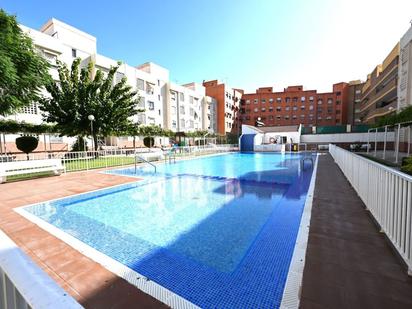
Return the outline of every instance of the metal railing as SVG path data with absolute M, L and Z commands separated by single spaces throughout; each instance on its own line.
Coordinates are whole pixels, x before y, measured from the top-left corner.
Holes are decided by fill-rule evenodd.
M 156 165 L 155 165 L 148 160 L 144 158 L 141 156 L 135 154 L 135 160 L 134 164 L 135 168 L 135 174 L 137 171 L 137 163 L 138 165 L 137 159 L 139 159 L 144 162 L 150 165 L 154 168 L 155 173 L 157 173 L 157 169 Z
M 235 151 L 238 151 L 238 146 L 233 144 L 224 144 L 220 145 L 188 146 L 177 147 L 161 148 L 110 149 L 95 151 L 67 152 L 47 152 L 29 154 L 29 160 L 61 159 L 63 164 L 66 169 L 66 172 L 78 171 L 129 165 L 133 165 L 135 162 L 135 154 L 137 155 L 154 152 L 160 152 L 166 155 L 172 148 L 175 158 L 179 158 Z M 20 161 L 26 161 L 28 157 L 24 154 L 8 156 L 5 162 Z
M 412 177 L 408 175 L 365 158 L 343 149 L 334 145 L 330 144 L 328 150 L 352 186 L 380 226 L 381 230 L 385 233 L 407 265 L 409 274 L 412 275 Z

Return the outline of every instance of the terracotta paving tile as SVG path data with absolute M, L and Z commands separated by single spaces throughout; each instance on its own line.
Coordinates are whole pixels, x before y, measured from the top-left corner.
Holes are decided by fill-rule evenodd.
M 93 172 L 70 173 L 57 177 L 47 177 L 18 182 L 0 184 L 0 229 L 4 231 L 41 268 L 64 289 L 78 301 L 87 308 L 167 308 L 167 306 L 149 296 L 107 270 L 57 238 L 51 235 L 15 212 L 13 208 L 107 187 L 126 183 L 139 181 L 135 178 L 117 176 Z

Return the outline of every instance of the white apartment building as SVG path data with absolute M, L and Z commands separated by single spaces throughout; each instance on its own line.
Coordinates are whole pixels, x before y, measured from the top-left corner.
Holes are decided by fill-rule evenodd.
M 196 83 L 192 83 L 184 85 L 178 85 L 171 82 L 169 91 L 170 95 L 170 103 L 168 106 L 169 110 L 166 124 L 166 128 L 176 132 L 191 132 L 204 129 L 203 124 L 203 109 L 205 94 L 205 88 L 201 85 Z
M 135 116 L 134 121 L 144 125 L 155 125 L 175 131 L 191 131 L 207 129 L 206 125 L 203 121 L 205 90 L 202 85 L 194 83 L 181 86 L 169 82 L 169 70 L 151 62 L 147 63 L 134 67 L 125 63 L 121 64 L 116 75 L 116 81 L 120 81 L 123 76 L 127 77 L 127 83 L 135 89 L 140 97 L 139 107 L 146 111 Z M 89 34 L 58 20 L 51 18 L 39 31 L 22 25 L 22 29 L 31 37 L 36 48 L 51 64 L 50 73 L 57 82 L 58 78 L 56 61 L 58 60 L 70 67 L 74 59 L 78 58 L 82 60 L 81 65 L 85 66 L 91 61 L 95 63 L 95 68 L 107 73 L 111 66 L 117 65 L 117 61 L 104 56 L 97 53 L 96 37 Z M 23 108 L 21 112 L 6 118 L 15 120 L 38 124 L 42 123 L 42 117 L 37 102 Z
M 203 109 L 203 127 L 204 129 L 209 131 L 210 132 L 217 132 L 217 100 L 214 98 L 209 96 L 205 96 L 204 100 Z
M 401 39 L 400 42 L 400 53 L 398 69 L 398 76 L 399 80 L 398 85 L 398 96 L 397 109 L 398 113 L 402 109 L 408 106 L 412 106 L 412 25 Z

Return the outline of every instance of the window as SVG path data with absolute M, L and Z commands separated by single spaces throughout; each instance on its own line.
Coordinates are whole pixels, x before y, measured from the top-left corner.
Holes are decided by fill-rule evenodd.
M 261 104 L 266 104 L 266 99 L 262 99 L 261 102 Z
M 336 105 L 340 105 L 341 103 L 341 101 L 340 100 L 336 100 Z
M 172 120 L 172 127 L 175 128 L 176 128 L 177 124 L 176 120 Z
M 269 120 L 273 120 L 274 118 L 273 114 L 272 116 L 271 114 L 268 118 Z
M 123 79 L 124 75 L 123 73 L 117 72 L 116 73 L 116 84 L 118 83 Z
M 194 128 L 194 121 L 193 120 L 189 120 L 189 128 Z
M 143 90 L 144 92 L 144 84 L 145 84 L 144 80 L 138 78 L 136 82 L 136 86 L 138 90 Z
M 297 116 L 295 115 L 292 116 L 293 119 L 297 119 Z
M 341 92 L 339 91 L 335 93 L 337 94 L 335 95 L 340 96 L 341 94 Z
M 293 102 L 298 102 L 298 97 L 293 97 Z
M 194 97 L 193 96 L 189 96 L 189 103 L 192 104 L 193 104 L 194 100 Z
M 277 99 L 276 97 L 276 102 L 281 103 L 282 100 L 279 96 Z
M 301 105 L 301 110 L 305 110 L 305 106 L 303 105 Z
M 154 125 L 155 123 L 155 118 L 151 117 L 148 117 L 148 124 L 150 125 Z
M 331 116 L 327 116 L 326 119 L 327 120 L 331 120 L 333 118 Z
M 336 110 L 336 114 L 341 114 L 341 111 L 340 110 Z
M 293 106 L 293 111 L 299 110 L 298 109 L 298 107 L 297 106 Z
M 314 97 L 312 96 L 310 96 L 309 99 L 310 102 L 313 102 L 314 101 Z
M 269 107 L 269 112 L 273 112 L 274 108 L 273 110 L 273 107 Z
M 21 113 L 28 114 L 38 114 L 37 104 L 35 103 L 31 103 L 27 106 L 23 107 L 21 111 L 23 112 Z
M 305 115 L 303 114 L 301 115 L 300 116 L 301 119 L 305 118 Z
M 281 107 L 276 107 L 276 111 L 281 111 Z
M 333 113 L 333 108 L 328 108 L 327 111 L 329 113 Z
M 291 110 L 290 109 L 290 107 L 288 106 L 284 109 L 287 111 Z
M 280 120 L 282 118 L 280 117 L 282 116 L 278 115 L 276 116 L 277 120 Z
M 312 104 L 310 107 L 309 105 L 309 110 L 313 110 L 314 108 Z
M 180 114 L 184 115 L 185 114 L 185 110 L 184 106 L 180 106 Z
M 301 98 L 301 102 L 305 102 L 306 99 L 303 95 Z
M 138 107 L 139 105 L 139 107 L 144 109 L 145 107 L 145 97 L 140 97 Z
M 159 87 L 160 85 L 160 80 L 158 78 L 157 83 Z
M 287 115 L 283 118 L 287 120 L 289 119 L 289 115 Z
M 180 101 L 184 101 L 184 93 L 179 93 L 179 97 Z
M 261 108 L 261 111 L 264 112 L 266 111 L 266 108 Z
M 176 115 L 176 111 L 177 111 L 175 106 L 173 106 L 172 105 L 171 110 L 172 115 Z
M 319 99 L 317 103 L 319 104 L 317 105 L 321 105 L 323 103 L 322 99 Z
M 76 49 L 72 49 L 72 56 L 73 58 L 77 57 L 77 50 Z
M 171 98 L 174 102 L 176 99 L 176 92 L 171 92 Z
M 254 111 L 255 113 L 258 112 L 258 108 L 254 108 Z
M 270 98 L 269 101 L 270 104 L 273 104 L 274 100 L 273 98 Z
M 154 102 L 150 101 L 146 102 L 148 103 L 148 109 L 150 110 L 154 110 Z
M 289 103 L 290 102 L 290 98 L 288 97 L 286 97 L 285 100 L 286 103 Z
M 258 103 L 258 99 L 254 99 L 254 104 L 257 104 Z
M 333 99 L 332 98 L 328 98 L 327 103 L 328 104 L 332 104 L 333 103 Z
M 185 120 L 184 119 L 180 119 L 180 129 L 186 128 L 185 127 Z
M 194 109 L 192 108 L 190 108 L 189 112 L 190 116 L 194 116 Z
M 250 104 L 250 100 L 248 100 L 250 99 L 246 100 L 246 104 Z
M 356 94 L 360 94 L 361 93 L 361 89 L 360 91 L 359 89 L 355 91 Z

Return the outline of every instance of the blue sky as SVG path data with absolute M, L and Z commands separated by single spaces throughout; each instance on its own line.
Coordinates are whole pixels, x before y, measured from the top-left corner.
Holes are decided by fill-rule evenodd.
M 114 59 L 124 61 L 131 65 L 137 65 L 151 60 L 169 69 L 172 80 L 181 84 L 193 81 L 200 82 L 205 79 L 220 79 L 235 87 L 251 91 L 260 86 L 273 86 L 278 90 L 289 85 L 303 84 L 306 89 L 331 90 L 332 83 L 365 78 L 375 65 L 382 61 L 406 30 L 412 17 L 412 0 L 314 0 L 310 1 L 300 0 L 281 1 L 273 0 L 194 0 L 98 1 L 0 0 L 0 7 L 17 16 L 19 22 L 36 30 L 50 18 L 54 17 L 97 37 L 98 53 Z

